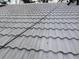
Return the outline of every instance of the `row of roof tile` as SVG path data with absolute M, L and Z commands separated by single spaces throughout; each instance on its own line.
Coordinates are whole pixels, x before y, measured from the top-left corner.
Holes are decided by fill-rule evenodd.
M 75 56 L 71 55 L 73 54 L 69 54 L 65 55 L 67 54 L 57 53 L 58 54 L 50 52 L 49 53 L 45 53 L 41 51 L 42 52 L 38 52 L 31 50 L 32 51 L 28 50 L 30 51 L 25 50 L 21 50 L 9 48 L 5 48 L 0 50 L 1 51 L 0 56 L 1 59 L 78 59 L 79 57 L 79 55 Z
M 69 40 L 65 38 L 62 40 L 60 38 L 52 39 L 51 38 L 47 39 L 43 37 L 44 38 L 33 37 L 35 38 L 31 37 L 27 37 L 24 36 L 20 37 L 19 37 L 15 40 L 7 45 L 6 47 L 9 46 L 13 48 L 18 47 L 16 48 L 23 49 L 24 48 L 28 50 L 32 50 L 33 49 L 38 51 L 38 50 L 42 51 L 51 52 L 55 52 L 55 53 L 59 52 L 68 53 L 79 54 L 79 49 L 78 44 L 79 46 L 79 40 L 74 40 L 76 39 Z M 30 44 L 29 45 L 29 43 L 30 43 Z
M 56 4 L 52 5 L 54 4 L 29 4 L 25 5 L 20 6 L 22 5 L 20 5 L 16 7 L 15 7 L 16 5 L 9 6 L 9 5 L 0 9 L 1 13 L 0 20 L 0 47 L 3 47 L 1 48 L 0 49 L 1 53 L 0 54 L 0 59 L 13 59 L 11 58 L 16 59 L 54 59 L 52 58 L 57 59 L 79 59 L 79 46 L 78 48 L 79 42 L 79 38 L 78 34 L 79 30 L 78 26 L 79 22 L 78 19 L 79 17 L 77 11 L 78 13 L 78 7 L 70 6 L 69 7 L 65 5 L 61 4 L 58 4 L 56 7 Z M 35 25 L 31 28 L 23 33 L 22 32 L 27 28 L 33 25 L 33 24 L 35 24 Z M 34 23 L 39 22 L 37 21 L 41 20 L 42 21 L 38 23 L 40 24 L 36 24 Z M 19 34 L 22 33 L 23 34 L 19 35 L 16 39 L 15 37 Z M 48 14 L 50 10 L 51 12 L 51 13 L 47 15 L 47 12 Z M 5 8 L 10 8 L 7 10 L 5 10 Z M 13 15 L 17 15 L 18 16 L 13 16 Z M 2 10 L 4 9 L 4 13 Z M 7 15 L 11 15 L 10 17 Z M 57 7 L 58 7 L 59 8 L 54 8 Z M 37 15 L 39 16 L 34 16 Z M 32 19 L 35 18 L 37 19 Z M 24 12 L 25 10 L 25 14 Z M 67 8 L 64 8 L 65 7 Z M 54 9 L 56 10 L 53 10 Z M 64 13 L 66 14 L 63 14 Z M 76 14 L 73 14 L 74 13 Z M 23 15 L 24 14 L 26 15 Z M 33 16 L 30 16 L 31 15 Z M 29 18 L 31 19 L 28 19 Z M 65 30 L 66 29 L 68 30 Z

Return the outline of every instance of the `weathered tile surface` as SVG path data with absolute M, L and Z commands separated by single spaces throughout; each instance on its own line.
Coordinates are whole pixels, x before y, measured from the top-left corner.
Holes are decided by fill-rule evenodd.
M 18 5 L 9 5 L 0 8 L 0 59 L 79 59 L 79 28 L 79 6 L 72 5 L 68 6 L 64 3 L 52 4 L 48 4 L 44 3 L 46 4 L 34 4 Z

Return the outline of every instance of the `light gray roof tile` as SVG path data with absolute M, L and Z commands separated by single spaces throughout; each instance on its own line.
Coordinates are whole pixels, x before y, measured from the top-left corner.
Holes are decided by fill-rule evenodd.
M 71 16 L 75 15 L 78 15 L 78 13 L 64 13 L 66 12 L 62 13 L 63 12 L 59 13 L 57 13 L 53 12 L 55 13 L 51 13 L 51 15 L 58 16 L 59 15 L 60 16 L 64 15 L 62 16 L 69 15 L 73 15 Z
M 9 48 L 5 49 L 1 49 L 0 57 L 1 59 L 5 57 L 5 55 L 9 52 Z
M 49 23 L 50 22 L 55 23 L 55 22 L 59 23 L 63 22 L 62 23 L 68 22 L 66 23 L 72 23 L 70 22 L 74 23 L 78 22 L 78 20 L 73 18 L 71 19 L 73 20 L 66 18 L 67 19 L 63 18 L 64 19 L 60 18 L 56 18 L 58 19 L 52 18 L 54 19 L 50 18 L 51 19 L 45 19 L 40 22 L 45 22 Z
M 4 29 L 3 27 L 4 30 L 0 32 L 0 35 L 9 35 L 7 36 L 12 35 L 17 35 L 24 31 L 25 29 L 24 28 L 22 29 L 17 28 L 17 29 L 12 28 L 14 29 L 10 28 L 6 28 Z
M 5 23 L 10 22 L 8 23 L 12 22 L 16 22 L 14 23 L 19 22 L 17 23 L 21 22 L 35 22 L 39 20 L 40 19 L 31 19 L 33 18 L 28 19 L 24 18 L 26 19 L 18 19 L 12 20 L 14 19 L 8 19 L 8 20 L 3 18 L 1 20 L 0 18 L 0 22 L 4 22 Z M 23 16 L 28 16 L 26 15 L 20 15 Z M 16 16 L 18 16 L 17 14 Z M 9 16 L 9 15 L 8 14 L 8 16 Z M 30 20 L 31 21 L 29 21 L 29 20 Z
M 79 23 L 78 18 L 79 18 L 78 13 L 79 15 L 79 7 L 77 6 L 72 5 L 74 6 L 68 6 L 62 3 L 58 3 L 58 5 L 56 4 L 50 4 L 44 3 L 46 4 L 34 4 L 18 5 L 8 5 L 2 8 L 0 8 L 0 46 L 3 46 L 1 47 L 0 48 L 0 59 L 79 59 L 79 49 L 78 44 L 79 46 L 79 42 L 78 38 L 79 39 L 78 35 L 79 31 L 79 25 L 78 27 Z M 28 28 L 30 29 L 26 31 L 22 34 L 18 36 L 14 36 L 21 33 L 27 28 L 31 26 L 35 23 L 39 21 L 40 19 L 41 21 L 37 24 L 35 24 L 32 28 Z M 48 14 L 49 12 L 50 14 Z M 56 8 L 57 7 L 59 8 Z M 53 10 L 54 9 L 56 10 Z M 50 12 L 51 10 L 51 13 Z
M 2 36 L 0 39 L 0 46 L 2 46 L 11 39 L 14 37 L 11 36 Z
M 71 52 L 75 54 L 79 53 L 78 48 L 79 50 L 78 44 L 79 44 L 78 40 L 72 39 L 73 40 L 64 39 L 62 40 L 58 38 L 59 39 L 55 39 L 49 38 L 50 39 L 43 38 L 39 38 L 35 37 L 37 38 L 27 37 L 28 38 L 24 37 L 19 38 L 21 37 L 18 38 L 6 46 L 10 46 L 14 48 L 15 47 L 17 47 L 21 49 L 24 48 L 29 49 L 40 50 L 41 49 L 45 51 L 49 51 L 50 50 L 56 52 L 63 51 L 61 52 L 66 53 Z M 22 40 L 23 40 L 23 41 L 22 42 Z M 30 43 L 30 44 L 29 45 L 29 43 Z M 74 48 L 74 46 L 75 46 L 75 47 Z
M 11 19 L 25 19 L 32 18 L 30 19 L 35 18 L 41 18 L 45 16 L 7 16 L 3 17 L 5 16 L 0 16 L 0 18 L 6 19 L 4 18 Z
M 78 34 L 79 31 L 75 30 L 65 30 L 61 29 L 63 30 L 55 29 L 56 30 L 48 29 L 50 30 L 42 29 L 44 30 L 38 29 L 30 29 L 30 30 L 24 33 L 23 35 L 28 36 L 36 36 L 43 37 L 41 36 L 49 37 L 50 37 L 50 36 L 54 38 L 58 37 L 60 38 L 64 38 L 73 39 L 71 38 L 79 39 L 75 34 Z M 27 33 L 28 33 L 28 34 L 27 35 Z M 41 34 L 40 35 L 40 33 L 41 33 Z M 63 34 L 63 35 L 62 36 L 62 34 Z
M 75 18 L 79 18 L 79 16 L 47 16 L 47 18 L 60 18 L 58 19 L 66 18 L 64 19 L 68 18 L 67 19 L 69 18 L 74 19 Z
M 12 58 L 10 59 L 14 58 L 12 59 L 20 59 L 18 58 L 23 59 L 27 59 L 25 58 L 30 59 L 42 59 L 40 58 L 47 59 L 52 59 L 50 58 L 54 59 L 52 58 L 57 59 L 78 59 L 79 57 L 79 55 L 75 56 L 71 54 L 66 54 L 68 55 L 60 53 L 56 54 L 51 52 L 47 53 L 41 52 L 43 51 L 38 52 L 31 50 L 33 51 L 21 50 L 21 51 L 17 49 L 13 49 L 7 48 L 5 50 L 4 48 L 0 55 L 3 55 L 1 57 L 1 59 L 3 58 L 6 59 Z M 6 52 L 8 54 L 5 55 Z M 5 57 L 4 58 L 4 56 L 5 56 Z M 2 54 L 2 53 L 3 53 L 3 54 Z
M 1 31 L 0 34 L 4 34 L 2 35 L 8 34 L 15 29 L 5 28 L 5 30 Z
M 17 35 L 24 31 L 24 29 L 15 29 L 9 34 L 12 35 L 10 34 Z

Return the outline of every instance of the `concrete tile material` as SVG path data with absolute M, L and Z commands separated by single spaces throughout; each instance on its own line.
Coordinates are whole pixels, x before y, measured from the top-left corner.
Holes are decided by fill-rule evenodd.
M 5 19 L 0 19 L 0 23 L 27 23 L 36 22 L 40 19 L 35 19 L 31 18 L 29 19 L 18 19 L 12 20 L 14 19 L 7 19 L 9 20 Z M 24 16 L 28 16 L 26 15 L 21 15 Z M 30 20 L 30 21 L 29 22 L 29 20 Z
M 78 19 L 73 19 L 72 17 L 72 20 L 67 18 L 66 19 L 62 18 L 61 20 L 61 18 L 57 19 L 59 18 L 55 19 L 57 18 L 53 19 L 52 18 L 50 19 L 44 19 L 40 22 L 45 22 L 50 23 L 48 22 L 57 23 L 55 22 L 60 23 L 78 23 Z
M 0 59 L 79 59 L 79 45 L 79 18 L 79 7 L 77 6 L 68 6 L 64 3 L 65 4 L 61 3 L 53 4 L 47 3 L 49 4 L 46 3 L 42 4 L 33 4 L 17 5 L 8 5 L 5 7 L 0 8 Z M 18 36 L 16 35 L 20 34 L 21 32 L 22 34 Z M 26 31 L 25 31 L 28 27 L 29 29 Z M 31 25 L 36 24 L 33 26 Z M 22 33 L 23 31 L 25 33 Z M 30 27 L 32 28 L 29 28 Z
M 0 27 L 6 28 L 4 27 L 9 28 L 27 28 L 33 25 L 35 23 L 33 22 L 31 23 L 21 23 L 23 24 L 19 23 L 0 23 L 1 24 Z
M 12 28 L 14 29 L 8 28 L 6 28 L 0 32 L 0 35 L 9 35 L 7 36 L 12 35 L 17 35 L 21 33 L 21 32 L 25 30 L 26 29 L 22 29 L 16 28 L 18 29 Z
M 75 30 L 68 30 L 60 29 L 62 30 L 58 29 L 53 29 L 55 30 L 50 29 L 46 30 L 48 29 L 42 29 L 44 30 L 38 29 L 33 29 L 31 30 L 30 28 L 30 30 L 24 33 L 23 35 L 25 36 L 29 36 L 42 37 L 51 38 L 49 37 L 54 38 L 62 38 L 60 39 L 66 38 L 70 40 L 70 39 L 74 39 L 73 38 L 78 40 L 79 38 L 77 35 L 78 35 L 79 31 Z M 28 33 L 28 34 L 27 35 L 27 33 Z
M 42 59 L 40 58 L 47 59 L 54 59 L 52 58 L 59 59 L 78 59 L 79 57 L 79 55 L 75 56 L 74 56 L 71 54 L 64 54 L 60 53 L 56 54 L 51 52 L 47 53 L 41 52 L 43 51 L 38 52 L 31 50 L 33 51 L 22 50 L 14 49 L 6 48 L 5 50 L 5 48 L 2 50 L 0 50 L 1 51 L 0 55 L 1 59 L 27 59 L 25 58 L 30 59 Z
M 62 51 L 63 53 L 67 53 L 71 52 L 75 54 L 79 53 L 79 49 L 78 44 L 79 46 L 79 40 L 74 40 L 76 39 L 69 40 L 65 38 L 62 40 L 59 38 L 54 39 L 50 38 L 47 39 L 43 37 L 44 38 L 40 38 L 36 37 L 35 38 L 31 37 L 26 37 L 22 36 L 24 37 L 19 37 L 15 40 L 6 46 L 14 47 L 12 48 L 17 47 L 21 49 L 23 48 L 31 50 L 31 49 L 38 50 L 51 51 L 57 52 Z M 29 43 L 30 43 L 30 44 L 29 45 Z M 74 48 L 74 46 L 75 46 L 75 47 Z
M 2 46 L 7 42 L 13 38 L 15 36 L 4 36 L 0 35 L 0 46 Z
M 73 21 L 73 23 L 61 22 L 41 22 L 41 23 L 34 26 L 34 28 L 41 29 L 54 29 L 52 30 L 59 29 L 72 30 L 79 30 L 79 24 L 78 23 L 74 23 Z

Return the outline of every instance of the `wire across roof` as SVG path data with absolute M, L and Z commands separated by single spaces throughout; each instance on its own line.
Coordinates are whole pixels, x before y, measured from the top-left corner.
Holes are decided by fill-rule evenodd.
M 34 4 L 18 5 L 9 5 L 0 8 L 0 59 L 79 59 L 79 28 L 79 6 L 72 5 L 68 6 L 64 3 L 52 4 L 48 4 L 44 3 L 46 4 Z

